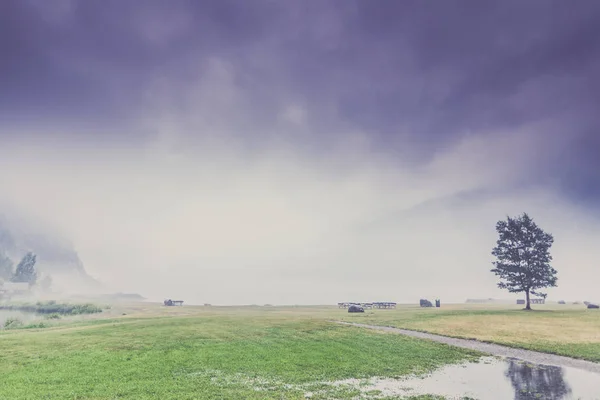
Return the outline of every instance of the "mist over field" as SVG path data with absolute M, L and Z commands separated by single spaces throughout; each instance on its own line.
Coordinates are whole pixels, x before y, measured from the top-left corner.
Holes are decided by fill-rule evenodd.
M 496 220 L 527 210 L 543 228 L 556 235 L 555 265 L 559 272 L 559 287 L 551 292 L 553 298 L 579 298 L 594 296 L 598 232 L 594 220 L 553 191 L 545 188 L 512 188 L 522 166 L 513 164 L 514 172 L 490 155 L 474 161 L 460 150 L 478 145 L 466 141 L 424 166 L 401 166 L 393 160 L 381 161 L 362 149 L 351 154 L 341 151 L 329 159 L 295 155 L 282 148 L 270 148 L 252 160 L 253 153 L 218 150 L 183 152 L 149 150 L 97 150 L 83 146 L 75 151 L 56 152 L 34 147 L 30 154 L 4 153 L 2 159 L 14 168 L 3 169 L 2 176 L 7 196 L 25 214 L 52 226 L 73 243 L 89 274 L 116 291 L 138 292 L 150 298 L 179 297 L 189 302 L 227 304 L 253 303 L 300 304 L 329 303 L 349 299 L 412 302 L 423 296 L 438 296 L 447 301 L 463 301 L 468 297 L 507 297 L 495 288 L 495 277 L 489 272 Z M 20 168 L 18 176 L 7 172 Z M 498 178 L 504 181 L 498 188 Z
M 29 75 L 15 66 L 34 62 L 1 42 L 15 71 L 0 114 L 8 122 L 0 124 L 0 214 L 28 220 L 25 236 L 42 231 L 46 237 L 64 240 L 54 247 L 75 253 L 86 274 L 102 286 L 93 290 L 69 272 L 61 280 L 64 292 L 135 292 L 157 302 L 169 297 L 199 304 L 324 304 L 342 301 L 391 301 L 416 303 L 422 297 L 462 303 L 466 298 L 516 298 L 496 288 L 496 277 L 490 272 L 497 220 L 527 211 L 542 228 L 555 236 L 553 265 L 558 271 L 558 287 L 549 290 L 549 300 L 597 300 L 600 230 L 597 117 L 590 106 L 599 96 L 587 82 L 597 82 L 598 53 L 586 57 L 594 43 L 571 49 L 575 64 L 561 64 L 551 23 L 530 28 L 531 18 L 516 19 L 510 33 L 498 26 L 480 27 L 484 44 L 459 32 L 464 23 L 454 11 L 448 17 L 447 44 L 438 48 L 427 40 L 429 34 L 421 26 L 435 18 L 422 16 L 420 3 L 408 2 L 402 12 L 404 33 L 376 30 L 360 2 L 283 6 L 257 1 L 275 15 L 252 12 L 246 25 L 226 35 L 236 11 L 204 28 L 216 38 L 212 44 L 186 16 L 198 12 L 192 2 L 163 10 L 164 4 L 151 2 L 134 24 L 114 17 L 115 33 L 108 32 L 93 55 L 84 44 L 102 35 L 95 25 L 84 28 L 85 15 L 99 7 L 97 3 L 75 3 L 58 13 L 40 5 L 7 2 L 22 20 L 38 21 L 47 29 L 28 32 L 13 23 L 3 25 L 52 67 L 46 74 Z M 580 29 L 593 26 L 581 9 L 560 27 L 567 46 Z M 108 1 L 100 20 L 115 12 L 134 16 L 131 6 Z M 514 60 L 526 59 L 548 73 L 536 74 Z M 478 10 L 483 21 L 494 20 L 500 9 Z M 365 46 L 361 34 L 384 38 L 374 47 Z M 62 38 L 79 31 L 83 42 Z M 472 56 L 474 72 L 462 64 Z M 552 16 L 564 18 L 558 5 Z M 491 42 L 497 53 L 483 51 Z M 10 231 L 26 225 L 14 221 Z M 527 6 L 524 17 L 536 11 Z M 321 17 L 307 22 L 316 11 Z M 444 6 L 434 13 L 445 16 Z M 511 11 L 518 2 L 507 2 Z M 286 49 L 297 45 L 297 54 Z

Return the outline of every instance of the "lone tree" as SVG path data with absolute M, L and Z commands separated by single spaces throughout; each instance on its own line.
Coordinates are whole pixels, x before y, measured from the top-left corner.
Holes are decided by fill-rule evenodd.
M 499 236 L 496 246 L 491 253 L 497 258 L 492 264 L 496 267 L 490 271 L 498 275 L 501 281 L 498 285 L 499 288 L 506 289 L 512 293 L 526 292 L 526 310 L 530 310 L 530 294 L 546 298 L 546 294 L 539 292 L 539 289 L 556 286 L 557 278 L 557 271 L 549 265 L 552 260 L 549 250 L 555 240 L 552 235 L 543 231 L 526 212 L 517 217 L 499 221 L 495 226 Z
M 35 284 L 37 279 L 37 273 L 35 269 L 36 259 L 36 255 L 29 251 L 22 259 L 17 266 L 14 274 L 11 280 L 14 282 L 26 282 L 30 284 L 30 286 Z

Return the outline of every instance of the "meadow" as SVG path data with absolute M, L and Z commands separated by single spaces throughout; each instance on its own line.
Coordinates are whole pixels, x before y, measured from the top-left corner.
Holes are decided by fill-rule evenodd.
M 114 306 L 106 312 L 72 320 L 64 318 L 43 329 L 23 329 L 0 331 L 0 399 L 325 399 L 384 398 L 378 392 L 366 393 L 355 386 L 340 384 L 343 380 L 376 377 L 398 378 L 413 374 L 423 374 L 445 365 L 479 359 L 477 353 L 417 339 L 335 324 L 331 320 L 342 320 L 423 330 L 454 336 L 472 337 L 596 360 L 600 359 L 600 313 L 572 308 L 559 310 L 544 305 L 539 311 L 523 312 L 511 307 L 449 306 L 437 310 L 403 305 L 395 310 L 369 310 L 363 314 L 350 314 L 335 307 L 168 307 L 143 303 L 124 306 Z M 430 399 L 435 397 L 422 395 L 413 397 L 391 397 L 387 398 Z
M 475 358 L 475 354 L 446 346 L 394 335 L 389 335 L 331 324 L 324 318 L 331 310 L 307 309 L 290 310 L 243 308 L 220 308 L 144 306 L 140 309 L 128 309 L 125 316 L 71 323 L 61 320 L 51 328 L 5 331 L 0 334 L 0 398 L 9 399 L 304 399 L 308 392 L 314 398 L 355 398 L 357 389 L 329 384 L 344 379 L 376 376 L 395 377 L 426 372 L 443 365 Z
M 535 305 L 533 311 L 523 311 L 522 306 L 500 305 L 461 305 L 445 305 L 441 308 L 423 308 L 416 306 L 406 306 L 384 312 L 380 311 L 369 311 L 357 317 L 345 315 L 342 320 L 422 331 L 460 338 L 472 339 L 526 349 L 578 358 L 600 363 L 600 311 L 587 309 L 582 305 L 559 305 L 555 304 Z

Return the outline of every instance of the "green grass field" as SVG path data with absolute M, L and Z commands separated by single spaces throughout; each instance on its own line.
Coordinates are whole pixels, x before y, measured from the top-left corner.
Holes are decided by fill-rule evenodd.
M 305 399 L 344 399 L 369 397 L 355 387 L 337 385 L 332 382 L 351 378 L 396 377 L 427 372 L 444 365 L 479 358 L 476 353 L 426 341 L 335 324 L 330 320 L 342 320 L 423 330 L 453 336 L 469 337 L 600 361 L 600 313 L 576 308 L 538 307 L 539 311 L 523 312 L 511 307 L 447 306 L 441 309 L 424 309 L 406 306 L 393 310 L 377 310 L 359 314 L 350 314 L 334 307 L 167 307 L 149 304 L 114 307 L 104 313 L 52 322 L 53 326 L 42 329 L 20 329 L 0 331 L 0 399 Z
M 66 321 L 59 321 L 55 327 L 35 330 L 13 330 L 0 333 L 0 399 L 304 399 L 306 393 L 312 393 L 312 399 L 339 398 L 355 398 L 359 392 L 355 389 L 333 385 L 328 382 L 350 378 L 393 377 L 429 371 L 445 364 L 476 358 L 473 353 L 439 344 L 328 323 L 325 317 L 332 314 L 331 310 L 301 308 L 295 310 L 227 309 L 194 307 L 161 308 L 130 311 L 128 316 L 104 320 L 94 319 L 73 325 Z

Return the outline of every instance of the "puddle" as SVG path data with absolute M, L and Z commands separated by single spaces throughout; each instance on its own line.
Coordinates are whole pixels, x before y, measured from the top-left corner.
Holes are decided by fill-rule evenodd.
M 485 400 L 502 399 L 526 400 L 533 399 L 558 400 L 600 400 L 600 374 L 579 369 L 529 364 L 515 359 L 506 359 L 484 358 L 480 362 L 444 367 L 422 378 L 392 379 L 349 380 L 336 382 L 337 385 L 349 385 L 360 389 L 365 394 L 377 390 L 380 397 L 428 394 L 443 396 L 449 399 L 462 399 L 466 397 Z
M 222 387 L 233 386 L 243 386 L 258 391 L 296 391 L 307 399 L 317 398 L 321 399 L 350 398 L 365 399 L 402 398 L 426 394 L 441 396 L 449 400 L 459 399 L 498 400 L 600 400 L 600 374 L 570 367 L 560 367 L 530 364 L 520 360 L 484 357 L 479 362 L 447 366 L 439 369 L 428 375 L 417 377 L 354 379 L 312 382 L 303 384 L 292 384 L 277 380 L 249 376 L 242 374 L 228 374 L 218 370 L 206 370 L 183 374 L 189 377 L 209 379 L 212 384 Z

